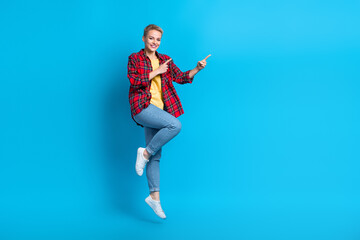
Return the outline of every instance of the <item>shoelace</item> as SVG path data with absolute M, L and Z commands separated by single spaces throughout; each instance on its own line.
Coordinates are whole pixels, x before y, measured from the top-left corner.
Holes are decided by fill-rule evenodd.
M 161 206 L 159 206 L 155 209 L 159 212 L 160 212 L 164 213 L 163 208 L 162 210 Z

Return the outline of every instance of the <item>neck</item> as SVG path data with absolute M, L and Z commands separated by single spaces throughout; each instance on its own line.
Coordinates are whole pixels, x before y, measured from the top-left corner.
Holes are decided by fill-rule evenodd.
M 150 58 L 153 59 L 151 58 L 156 58 L 155 50 L 154 52 L 148 51 L 145 47 L 145 51 L 144 49 L 146 55 Z

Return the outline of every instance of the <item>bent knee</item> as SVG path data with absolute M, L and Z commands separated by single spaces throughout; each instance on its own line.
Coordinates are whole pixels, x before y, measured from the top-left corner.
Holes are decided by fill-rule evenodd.
M 182 127 L 182 126 L 181 122 L 177 119 L 176 119 L 170 124 L 170 128 L 177 134 L 179 133 Z

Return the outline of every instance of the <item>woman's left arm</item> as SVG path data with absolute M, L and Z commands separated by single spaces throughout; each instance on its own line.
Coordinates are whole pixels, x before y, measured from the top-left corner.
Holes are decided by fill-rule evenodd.
M 196 67 L 194 69 L 183 72 L 172 62 L 174 61 L 170 61 L 171 67 L 173 69 L 174 73 L 173 77 L 175 78 L 172 80 L 180 84 L 191 83 L 192 83 L 194 76 L 201 70 L 206 66 L 206 59 L 212 55 L 208 55 L 205 59 L 198 62 Z

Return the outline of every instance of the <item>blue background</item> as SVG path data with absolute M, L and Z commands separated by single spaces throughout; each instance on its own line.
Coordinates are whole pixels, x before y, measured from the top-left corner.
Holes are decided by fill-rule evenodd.
M 360 239 L 359 169 L 360 75 L 360 1 L 258 1 L 212 0 L 171 2 L 167 1 L 132 1 L 126 2 L 111 0 L 73 1 L 0 1 L 0 137 L 0 239 L 196 239 L 333 239 Z M 196 75 L 193 84 L 175 85 L 186 113 L 180 117 L 183 127 L 179 135 L 164 147 L 161 163 L 161 201 L 168 218 L 164 221 L 158 218 L 144 201 L 148 193 L 146 178 L 137 176 L 134 167 L 137 147 L 144 146 L 144 132 L 131 120 L 128 99 L 127 59 L 129 55 L 144 47 L 141 39 L 144 27 L 151 23 L 161 26 L 165 32 L 158 52 L 168 54 L 182 71 L 194 68 L 197 62 L 210 54 L 206 68 Z

